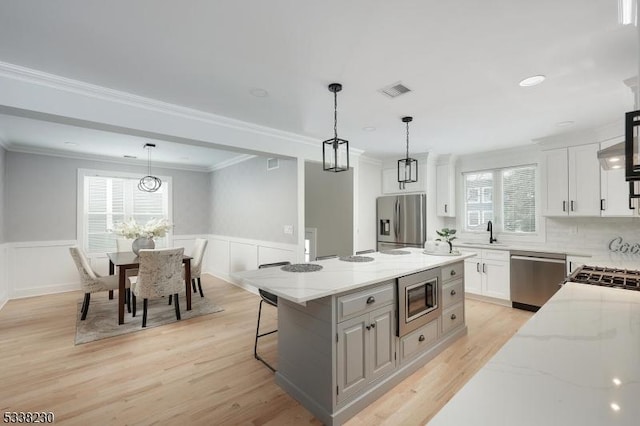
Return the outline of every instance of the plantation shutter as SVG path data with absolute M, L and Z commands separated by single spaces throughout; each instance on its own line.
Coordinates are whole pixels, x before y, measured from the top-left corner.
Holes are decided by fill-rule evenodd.
M 536 172 L 535 166 L 520 167 L 505 169 L 502 170 L 503 189 L 503 201 L 502 205 L 504 230 L 508 232 L 536 232 L 536 198 L 535 194 Z

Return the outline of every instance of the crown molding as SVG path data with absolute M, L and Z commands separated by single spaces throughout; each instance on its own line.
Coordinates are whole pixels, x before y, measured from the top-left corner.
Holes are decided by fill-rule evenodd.
M 130 159 L 109 157 L 95 154 L 81 153 L 50 149 L 16 144 L 12 144 L 5 147 L 6 150 L 12 152 L 39 155 L 43 155 L 64 158 L 94 161 L 124 165 L 130 165 L 146 167 L 148 164 L 146 160 L 136 159 Z M 153 161 L 153 166 L 159 168 L 199 172 L 210 172 L 210 167 Z
M 74 93 L 89 97 L 110 101 L 135 107 L 200 121 L 233 129 L 247 131 L 259 134 L 278 138 L 310 146 L 320 146 L 321 140 L 244 121 L 239 120 L 165 102 L 76 80 L 0 61 L 0 76 L 16 80 Z
M 211 172 L 220 170 L 249 160 L 258 157 L 255 155 L 243 154 L 217 164 L 207 169 Z

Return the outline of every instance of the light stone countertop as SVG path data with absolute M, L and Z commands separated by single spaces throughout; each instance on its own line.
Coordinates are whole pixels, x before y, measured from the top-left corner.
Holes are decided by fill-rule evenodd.
M 572 283 L 567 283 L 557 292 L 442 409 L 428 424 L 432 426 L 468 425 L 481 426 L 520 425 L 572 425 L 589 426 L 638 425 L 640 420 L 640 292 Z
M 232 278 L 239 280 L 244 284 L 250 285 L 267 291 L 292 302 L 302 304 L 312 300 L 356 289 L 380 282 L 417 272 L 461 261 L 476 254 L 463 254 L 456 256 L 440 256 L 423 254 L 423 249 L 411 248 L 401 248 L 412 253 L 405 255 L 389 255 L 378 252 L 365 255 L 375 259 L 371 262 L 349 262 L 333 259 L 309 262 L 322 265 L 323 269 L 316 272 L 299 273 L 282 271 L 280 267 L 276 267 L 232 273 Z
M 514 250 L 523 251 L 530 251 L 546 253 L 560 254 L 564 254 L 568 256 L 592 257 L 592 254 L 587 252 L 578 250 L 571 248 L 567 248 L 551 246 L 541 243 L 508 243 L 499 242 L 491 244 L 487 243 L 467 241 L 461 242 L 453 242 L 454 247 L 472 249 L 486 249 L 510 251 Z

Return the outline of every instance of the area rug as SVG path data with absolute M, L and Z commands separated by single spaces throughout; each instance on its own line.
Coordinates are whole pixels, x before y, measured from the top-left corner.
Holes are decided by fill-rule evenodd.
M 138 298 L 138 307 L 135 318 L 125 310 L 124 324 L 118 326 L 118 298 L 116 297 L 112 300 L 107 299 L 106 295 L 98 294 L 91 300 L 87 317 L 84 321 L 80 320 L 82 301 L 77 303 L 77 313 L 75 343 L 77 345 L 110 337 L 122 335 L 176 322 L 174 305 L 169 306 L 166 298 L 150 300 L 148 304 L 147 327 L 142 329 L 142 299 Z M 223 311 L 223 308 L 215 304 L 205 297 L 194 294 L 192 298 L 192 310 L 187 311 L 185 298 L 180 296 L 181 321 L 196 317 Z

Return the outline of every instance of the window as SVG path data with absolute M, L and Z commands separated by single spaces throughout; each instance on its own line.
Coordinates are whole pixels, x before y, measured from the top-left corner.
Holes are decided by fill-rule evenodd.
M 166 218 L 171 222 L 169 206 L 170 179 L 162 178 L 163 184 L 157 192 L 151 193 L 141 191 L 137 188 L 139 177 L 119 176 L 109 176 L 105 172 L 95 173 L 80 170 L 80 175 L 83 185 L 81 210 L 79 216 L 79 238 L 82 242 L 83 249 L 89 254 L 95 254 L 116 251 L 116 239 L 121 237 L 111 232 L 116 224 L 132 217 L 138 223 L 143 224 L 153 218 Z M 166 237 L 154 239 L 157 247 L 165 247 L 169 245 Z
M 490 220 L 494 223 L 495 229 L 505 233 L 532 234 L 537 232 L 536 199 L 536 165 L 529 165 L 488 171 L 464 173 L 463 177 L 466 197 L 464 208 L 466 221 L 464 225 L 465 231 L 486 231 L 488 221 Z

